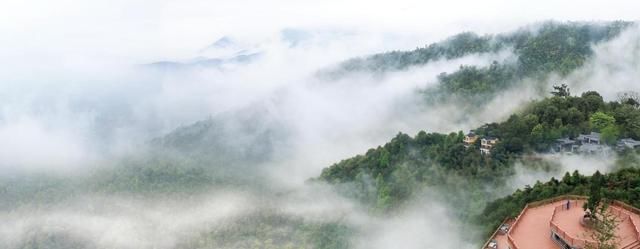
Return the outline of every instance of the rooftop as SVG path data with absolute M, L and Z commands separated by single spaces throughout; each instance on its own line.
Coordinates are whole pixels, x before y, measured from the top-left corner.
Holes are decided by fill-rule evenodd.
M 589 134 L 580 134 L 577 139 L 580 140 L 590 139 L 595 140 L 599 140 L 601 135 L 601 134 L 596 132 L 592 132 Z
M 579 147 L 578 151 L 583 153 L 587 153 L 604 152 L 610 147 L 598 144 L 584 144 Z
M 585 197 L 577 196 L 563 196 L 561 197 L 528 204 L 517 218 L 506 222 L 511 228 L 506 234 L 502 234 L 498 231 L 490 238 L 498 242 L 498 249 L 508 248 L 515 249 L 561 249 L 560 243 L 552 239 L 552 234 L 557 234 L 559 239 L 563 240 L 575 248 L 584 248 L 585 244 L 592 243 L 590 229 L 584 226 L 580 222 L 584 214 L 582 207 L 585 201 Z M 640 248 L 640 233 L 638 229 L 640 222 L 640 211 L 620 202 L 615 202 L 608 210 L 618 217 L 620 221 L 617 228 L 618 248 Z
M 556 143 L 561 144 L 574 144 L 577 142 L 569 138 L 559 138 L 561 139 L 556 139 Z
M 627 146 L 631 148 L 633 148 L 639 146 L 640 146 L 640 141 L 635 140 L 630 138 L 626 138 L 618 140 L 618 145 L 623 146 Z

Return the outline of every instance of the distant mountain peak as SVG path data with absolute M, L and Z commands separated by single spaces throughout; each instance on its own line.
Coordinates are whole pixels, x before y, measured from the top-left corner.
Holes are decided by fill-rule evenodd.
M 235 41 L 231 38 L 227 36 L 223 36 L 223 37 L 219 39 L 213 43 L 208 47 L 213 48 L 227 48 L 233 46 L 235 43 Z
M 284 42 L 288 43 L 289 47 L 294 47 L 298 46 L 301 42 L 303 42 L 312 38 L 314 36 L 309 32 L 301 29 L 285 28 L 287 29 L 283 29 L 280 33 L 281 34 L 281 38 Z

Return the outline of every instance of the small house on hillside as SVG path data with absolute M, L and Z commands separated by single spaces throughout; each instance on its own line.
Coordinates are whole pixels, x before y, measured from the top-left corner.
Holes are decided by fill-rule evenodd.
M 553 146 L 553 148 L 554 152 L 561 153 L 573 153 L 577 151 L 579 147 L 579 145 L 578 141 L 573 140 L 569 138 L 560 138 L 562 139 L 557 139 Z
M 609 150 L 611 149 L 607 146 L 599 144 L 593 144 L 585 143 L 587 144 L 583 144 L 579 147 L 578 152 L 582 154 L 608 154 Z
M 471 147 L 478 140 L 479 136 L 472 131 L 469 132 L 469 133 L 465 135 L 463 142 L 464 143 L 464 147 L 467 148 Z
M 628 138 L 619 139 L 616 144 L 615 147 L 607 145 L 601 141 L 601 133 L 594 132 L 590 132 L 592 133 L 579 135 L 575 140 L 567 137 L 556 140 L 552 147 L 551 153 L 569 153 L 590 154 L 594 155 L 601 154 L 605 155 L 610 153 L 614 149 L 619 152 L 628 149 L 640 149 L 640 141 Z
M 581 142 L 583 145 L 586 144 L 601 144 L 601 134 L 596 132 L 592 132 L 589 134 L 582 134 L 577 137 L 577 140 Z
M 498 143 L 499 139 L 494 137 L 485 137 L 481 139 L 481 146 L 480 150 L 481 154 L 486 155 L 492 154 L 491 153 L 491 151 L 497 143 Z
M 618 140 L 616 147 L 619 151 L 623 150 L 627 148 L 631 149 L 635 149 L 640 148 L 640 141 L 635 140 L 630 138 L 626 138 Z
M 578 136 L 576 140 L 581 144 L 578 149 L 578 152 L 582 154 L 609 154 L 610 148 L 603 143 L 601 139 L 601 134 L 596 132 L 592 132 L 588 134 L 582 134 Z

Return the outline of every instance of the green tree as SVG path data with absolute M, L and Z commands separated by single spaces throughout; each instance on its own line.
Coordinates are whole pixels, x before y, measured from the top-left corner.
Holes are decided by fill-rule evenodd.
M 592 91 L 586 91 L 588 92 L 584 92 L 581 96 L 584 101 L 581 111 L 588 113 L 595 112 L 601 109 L 604 105 L 604 101 L 602 97 L 598 92 Z
M 538 124 L 539 124 L 539 119 L 537 115 L 535 114 L 527 114 L 525 117 L 524 115 L 523 122 L 531 129 Z
M 537 143 L 543 142 L 542 141 L 544 137 L 544 128 L 542 124 L 538 124 L 534 126 L 531 132 L 531 136 L 532 142 Z
M 603 112 L 596 112 L 590 116 L 590 123 L 593 128 L 600 131 L 606 127 L 611 126 L 615 124 L 615 119 L 614 117 Z
M 620 132 L 617 126 L 615 125 L 610 125 L 600 130 L 602 131 L 601 132 L 601 137 L 603 141 L 607 144 L 614 144 L 617 140 L 619 138 Z
M 382 174 L 379 174 L 376 179 L 376 185 L 378 192 L 378 194 L 376 206 L 377 210 L 382 212 L 386 211 L 390 207 L 391 201 L 390 192 L 389 188 L 385 182 L 383 177 Z
M 593 211 L 591 229 L 592 227 L 591 239 L 596 242 L 596 244 L 588 243 L 585 248 L 588 249 L 614 249 L 618 248 L 618 238 L 616 234 L 618 225 L 621 221 L 616 215 L 608 211 L 609 206 L 606 202 L 596 207 Z
M 622 92 L 618 93 L 618 101 L 619 103 L 628 105 L 633 107 L 636 108 L 640 107 L 640 93 L 633 91 L 625 91 L 627 92 Z
M 621 132 L 625 134 L 626 136 L 630 136 L 637 139 L 640 139 L 640 111 L 636 108 L 632 106 L 628 105 L 624 105 L 614 111 L 614 116 L 616 121 L 620 126 L 622 128 Z
M 593 214 L 600 205 L 602 200 L 602 187 L 604 180 L 602 174 L 598 171 L 596 171 L 591 178 L 589 196 L 588 201 L 584 205 L 584 209 L 589 210 Z
M 390 162 L 390 152 L 383 148 L 381 154 L 379 161 L 379 164 L 380 168 L 386 168 L 389 166 Z
M 582 112 L 580 112 L 576 107 L 572 107 L 568 110 L 567 117 L 567 123 L 573 125 L 578 125 L 584 120 L 584 116 Z
M 570 95 L 570 90 L 566 84 L 561 84 L 560 86 L 554 85 L 553 87 L 554 89 L 555 90 L 550 93 L 553 95 L 559 97 L 569 97 Z

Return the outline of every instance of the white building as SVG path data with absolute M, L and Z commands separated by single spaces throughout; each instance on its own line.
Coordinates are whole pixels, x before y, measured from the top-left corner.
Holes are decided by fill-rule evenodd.
M 640 141 L 635 140 L 630 138 L 619 139 L 618 141 L 616 145 L 616 146 L 618 150 L 622 150 L 626 148 L 633 149 L 640 148 Z
M 486 155 L 492 154 L 491 153 L 491 151 L 496 144 L 497 144 L 499 140 L 498 138 L 490 137 L 486 137 L 481 139 L 481 145 L 480 150 L 481 154 Z
M 601 134 L 596 132 L 592 132 L 589 134 L 582 134 L 577 137 L 577 140 L 581 142 L 583 144 L 601 144 Z

